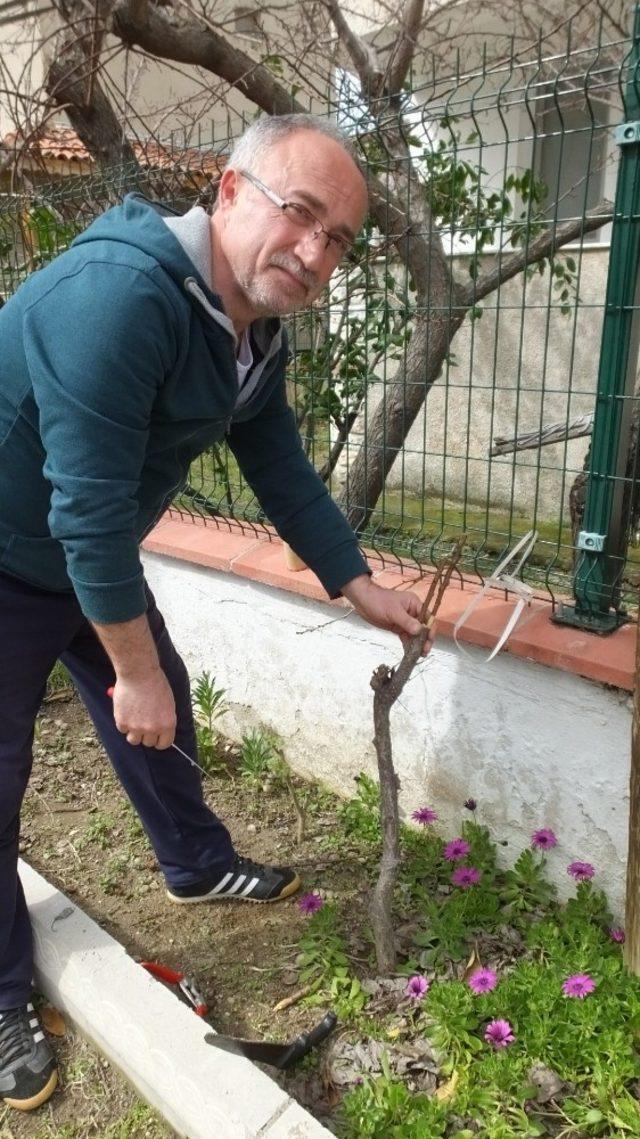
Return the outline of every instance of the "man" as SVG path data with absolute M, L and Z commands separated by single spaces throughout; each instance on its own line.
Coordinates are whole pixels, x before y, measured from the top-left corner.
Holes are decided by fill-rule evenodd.
M 30 277 L 0 313 L 0 633 L 3 649 L 0 702 L 0 1098 L 27 1111 L 46 1101 L 56 1084 L 56 1064 L 29 1000 L 32 977 L 31 931 L 24 896 L 17 874 L 19 810 L 29 776 L 34 722 L 54 660 L 63 659 L 95 723 L 108 755 L 153 844 L 172 900 L 181 904 L 230 898 L 272 902 L 295 893 L 300 881 L 292 869 L 259 865 L 236 854 L 226 828 L 204 804 L 198 772 L 169 745 L 194 755 L 196 747 L 187 673 L 144 581 L 137 545 L 168 505 L 196 456 L 224 436 L 277 531 L 316 573 L 331 597 L 343 593 L 366 620 L 406 638 L 421 631 L 418 598 L 381 589 L 373 583 L 354 535 L 305 457 L 285 395 L 286 338 L 277 317 L 314 301 L 353 242 L 367 210 L 366 186 L 343 138 L 329 125 L 309 115 L 261 119 L 239 140 L 221 179 L 213 215 L 196 206 L 183 217 L 134 195 L 98 219 L 55 261 Z

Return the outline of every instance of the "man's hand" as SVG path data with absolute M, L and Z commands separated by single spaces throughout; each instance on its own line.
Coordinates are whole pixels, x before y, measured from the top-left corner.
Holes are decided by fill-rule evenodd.
M 423 651 L 425 655 L 429 650 L 431 643 L 427 629 L 419 620 L 422 603 L 418 596 L 411 592 L 399 592 L 376 585 L 366 573 L 353 579 L 342 588 L 342 592 L 352 604 L 357 612 L 372 625 L 396 633 L 405 646 L 411 637 L 421 632 L 425 635 L 426 643 Z
M 158 668 L 152 672 L 138 677 L 118 677 L 113 692 L 114 719 L 118 730 L 124 734 L 128 742 L 162 750 L 170 747 L 175 737 L 176 721 L 175 701 L 168 681 L 163 671 Z
M 113 694 L 114 719 L 118 730 L 123 733 L 131 744 L 163 749 L 170 748 L 175 737 L 176 719 L 175 701 L 168 681 L 160 666 L 157 650 L 145 614 L 127 622 L 108 624 L 94 623 L 94 628 L 114 667 L 116 678 Z

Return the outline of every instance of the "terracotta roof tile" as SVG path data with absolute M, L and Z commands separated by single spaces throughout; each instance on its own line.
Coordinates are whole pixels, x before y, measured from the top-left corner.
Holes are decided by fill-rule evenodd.
M 0 151 L 10 151 L 24 146 L 23 156 L 36 154 L 42 159 L 54 159 L 76 163 L 91 163 L 93 158 L 73 128 L 50 123 L 46 128 L 29 136 L 25 145 L 22 132 L 10 132 L 0 142 Z M 192 147 L 171 149 L 153 140 L 142 141 L 130 139 L 132 147 L 141 166 L 151 169 L 164 169 L 182 172 L 195 171 L 213 175 L 221 173 L 226 159 L 210 150 L 202 150 Z

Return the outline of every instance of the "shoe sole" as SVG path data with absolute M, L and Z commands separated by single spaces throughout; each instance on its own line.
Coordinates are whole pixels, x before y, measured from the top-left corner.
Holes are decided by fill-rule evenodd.
M 182 897 L 172 894 L 168 889 L 166 892 L 168 899 L 177 904 L 190 904 L 204 902 L 240 901 L 261 904 L 274 903 L 285 899 L 297 892 L 301 885 L 301 879 L 296 875 L 293 881 L 286 886 L 281 893 L 274 897 L 263 899 L 259 898 L 245 897 L 241 895 L 225 894 L 216 895 L 208 894 L 198 896 Z
M 54 1070 L 51 1075 L 46 1085 L 42 1088 L 40 1092 L 28 1099 L 17 1100 L 10 1097 L 4 1097 L 4 1102 L 10 1107 L 24 1111 L 30 1111 L 36 1109 L 48 1100 L 57 1086 L 58 1078 L 57 1070 Z

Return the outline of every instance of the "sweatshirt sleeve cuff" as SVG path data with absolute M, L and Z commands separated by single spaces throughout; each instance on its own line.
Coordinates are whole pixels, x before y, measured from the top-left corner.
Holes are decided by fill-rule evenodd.
M 364 574 L 371 574 L 371 570 L 359 549 L 352 541 L 348 541 L 342 548 L 334 549 L 328 553 L 319 561 L 315 561 L 311 567 L 318 577 L 329 596 L 333 600 L 341 595 L 342 587 L 355 578 Z
M 147 607 L 143 574 L 141 570 L 135 577 L 114 583 L 88 583 L 72 578 L 72 584 L 82 611 L 89 621 L 104 624 L 125 622 L 136 618 L 146 613 Z

